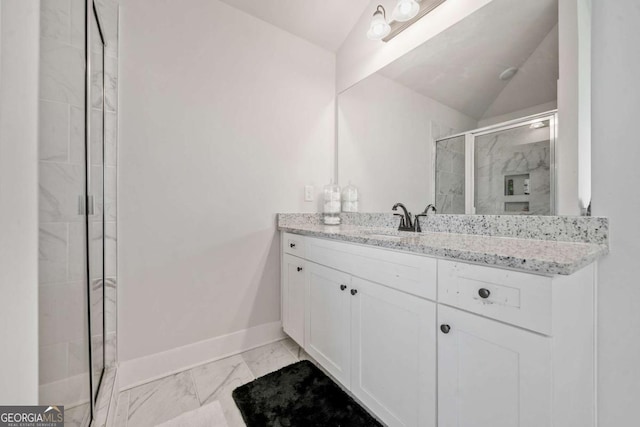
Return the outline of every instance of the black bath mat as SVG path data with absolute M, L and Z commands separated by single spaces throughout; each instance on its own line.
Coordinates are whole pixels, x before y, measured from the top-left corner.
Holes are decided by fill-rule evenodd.
M 383 427 L 379 423 L 318 368 L 308 361 L 300 361 L 257 379 L 234 390 L 232 395 L 248 427 Z

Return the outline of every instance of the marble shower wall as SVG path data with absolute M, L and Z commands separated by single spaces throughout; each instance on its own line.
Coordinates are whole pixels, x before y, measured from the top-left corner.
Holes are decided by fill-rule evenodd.
M 435 197 L 438 213 L 445 214 L 465 214 L 465 136 L 459 136 L 457 137 L 436 142 L 436 186 Z
M 68 407 L 88 401 L 89 392 L 88 379 L 87 292 L 85 278 L 85 234 L 84 217 L 78 214 L 78 196 L 84 192 L 84 138 L 85 126 L 84 103 L 84 46 L 85 40 L 84 17 L 84 0 L 41 0 L 41 18 L 39 122 L 39 218 L 40 390 L 40 401 L 63 403 Z M 105 204 L 97 206 L 98 212 L 104 209 L 106 216 L 105 233 L 106 309 L 106 366 L 115 365 L 116 326 L 115 322 L 117 270 L 116 259 L 117 102 L 118 20 L 118 4 L 110 0 L 96 2 L 101 15 L 108 43 L 105 62 L 106 92 L 105 147 Z
M 528 125 L 508 130 L 501 131 L 477 137 L 475 141 L 475 197 L 476 213 L 493 215 L 512 214 L 516 213 L 534 215 L 551 215 L 550 148 L 550 132 L 548 127 L 537 129 L 530 129 Z M 508 176 L 529 174 L 530 184 L 530 195 L 521 195 L 511 196 L 505 195 L 505 180 Z M 505 204 L 510 202 L 521 203 L 529 203 L 529 211 L 513 212 L 505 211 Z

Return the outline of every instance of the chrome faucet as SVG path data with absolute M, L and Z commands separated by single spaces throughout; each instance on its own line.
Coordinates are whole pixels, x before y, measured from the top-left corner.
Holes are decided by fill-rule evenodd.
M 403 210 L 404 214 L 393 214 L 401 217 L 400 224 L 398 228 L 399 231 L 415 231 L 413 223 L 411 214 L 402 203 L 396 203 L 392 208 L 393 211 L 397 211 L 398 207 L 399 207 Z
M 414 227 L 414 231 L 418 233 L 422 231 L 421 228 L 419 218 L 424 216 L 425 217 L 429 216 L 428 215 L 429 210 L 433 210 L 434 214 L 437 212 L 435 205 L 431 204 L 429 204 L 422 213 L 416 215 L 415 218 Z

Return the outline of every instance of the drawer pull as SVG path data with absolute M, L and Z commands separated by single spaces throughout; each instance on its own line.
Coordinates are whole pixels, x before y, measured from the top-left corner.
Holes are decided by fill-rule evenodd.
M 340 290 L 342 291 L 346 290 L 347 286 L 343 284 L 340 285 Z
M 297 267 L 297 271 L 300 272 L 303 270 L 303 267 Z
M 450 326 L 446 324 L 442 324 L 440 327 L 440 331 L 441 329 L 442 333 L 447 334 L 449 333 L 451 328 Z
M 290 248 L 295 248 L 296 246 L 296 244 L 295 243 L 291 243 L 289 244 Z
M 478 291 L 478 295 L 482 298 L 485 299 L 489 298 L 489 297 L 491 293 L 488 289 L 484 288 L 480 288 Z
M 351 295 L 355 296 L 357 293 L 358 292 L 357 289 L 351 289 L 351 292 L 350 290 Z

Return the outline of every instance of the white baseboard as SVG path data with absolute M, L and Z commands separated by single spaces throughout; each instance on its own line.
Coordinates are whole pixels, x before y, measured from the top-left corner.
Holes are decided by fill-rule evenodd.
M 118 380 L 121 391 L 206 363 L 224 358 L 285 338 L 281 323 L 277 321 L 242 330 L 229 334 L 205 340 L 166 351 L 118 363 Z

